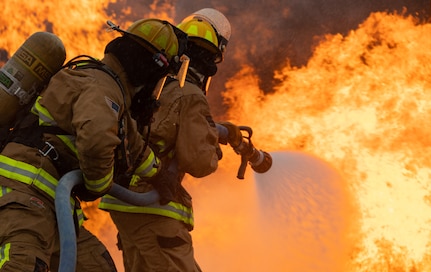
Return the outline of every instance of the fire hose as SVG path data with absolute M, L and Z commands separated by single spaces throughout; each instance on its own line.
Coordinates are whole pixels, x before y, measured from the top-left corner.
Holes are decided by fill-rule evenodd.
M 73 188 L 77 185 L 83 183 L 82 171 L 78 170 L 74 170 L 67 173 L 60 179 L 56 189 L 55 205 L 60 239 L 60 255 L 59 272 L 75 272 L 76 267 L 77 249 L 75 225 L 73 217 L 73 207 L 71 207 L 70 199 Z M 243 135 L 240 144 L 234 148 L 234 151 L 241 156 L 241 163 L 237 175 L 237 179 L 243 179 L 247 165 L 250 164 L 253 170 L 258 173 L 265 173 L 272 167 L 272 158 L 267 152 L 256 149 L 252 143 L 251 138 L 253 132 L 251 128 L 246 126 L 239 126 L 240 132 L 246 132 L 248 135 Z M 149 205 L 158 201 L 160 197 L 158 193 L 154 190 L 144 193 L 136 193 L 114 183 L 108 194 L 113 196 L 120 200 L 136 206 L 144 206 Z M 228 132 L 224 126 L 216 124 L 218 132 L 220 138 L 227 138 Z
M 73 207 L 71 207 L 70 200 L 72 189 L 77 185 L 83 183 L 82 172 L 79 170 L 74 170 L 67 173 L 60 179 L 56 189 L 56 194 L 55 203 L 57 220 L 60 239 L 60 255 L 59 272 L 75 272 L 76 267 L 77 249 L 75 225 L 73 217 Z M 154 190 L 144 193 L 137 193 L 129 190 L 117 184 L 113 184 L 109 194 L 121 200 L 126 201 L 130 204 L 138 206 L 145 206 L 157 202 L 159 199 L 159 194 Z

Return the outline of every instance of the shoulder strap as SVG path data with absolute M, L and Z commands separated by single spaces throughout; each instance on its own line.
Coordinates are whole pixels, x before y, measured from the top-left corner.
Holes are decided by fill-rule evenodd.
M 79 55 L 70 60 L 65 64 L 64 64 L 62 68 L 75 69 L 83 69 L 87 68 L 98 69 L 103 71 L 110 75 L 117 83 L 121 90 L 123 95 L 124 100 L 125 98 L 124 88 L 120 79 L 116 73 L 112 71 L 112 69 L 108 66 L 99 60 L 90 56 L 86 55 Z

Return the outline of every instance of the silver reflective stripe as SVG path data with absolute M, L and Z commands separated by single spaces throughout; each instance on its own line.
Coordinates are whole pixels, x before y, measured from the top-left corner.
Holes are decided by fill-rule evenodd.
M 46 193 L 53 198 L 55 197 L 55 192 L 58 181 L 48 173 L 44 170 L 23 162 L 17 161 L 2 155 L 0 155 L 0 175 L 10 179 L 16 180 L 24 183 L 30 185 L 32 184 L 40 189 Z
M 35 186 L 47 194 L 54 199 L 55 197 L 55 193 L 58 181 L 42 168 L 37 168 L 32 165 L 19 161 L 10 158 L 0 154 L 0 176 L 15 180 L 26 184 Z M 84 220 L 84 215 L 81 209 L 76 210 L 79 223 L 81 226 Z M 12 191 L 12 189 L 4 186 L 0 186 L 0 196 L 5 193 Z M 70 200 L 72 210 L 75 204 L 75 201 L 71 196 Z M 27 168 L 27 170 L 22 168 Z
M 31 184 L 35 175 L 31 172 L 30 171 L 15 167 L 7 164 L 0 161 L 0 175 L 1 175 L 8 178 L 12 175 L 9 174 L 13 173 L 14 179 L 18 180 L 17 177 L 18 178 L 21 177 L 19 180 L 20 181 L 27 184 Z

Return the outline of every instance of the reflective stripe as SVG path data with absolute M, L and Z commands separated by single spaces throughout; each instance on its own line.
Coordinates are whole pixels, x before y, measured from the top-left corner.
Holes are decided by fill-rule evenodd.
M 40 96 L 39 95 L 35 103 L 32 108 L 32 113 L 33 113 L 38 116 L 39 116 L 39 125 L 41 125 L 56 126 L 57 124 L 52 116 L 45 107 L 41 106 L 39 102 L 42 97 Z
M 130 186 L 137 186 L 137 182 L 140 181 L 141 178 L 140 177 L 136 175 L 132 175 L 132 177 L 129 183 Z
M 170 202 L 166 205 L 161 205 L 157 203 L 151 205 L 145 206 L 135 206 L 131 205 L 109 195 L 106 195 L 101 198 L 99 205 L 100 210 L 101 209 L 119 211 L 124 212 L 153 214 L 160 215 L 172 218 L 183 222 L 191 226 L 194 226 L 193 210 L 181 204 L 173 202 Z
M 113 177 L 114 169 L 112 168 L 109 174 L 102 178 L 97 180 L 90 180 L 85 177 L 85 174 L 84 177 L 85 183 L 85 187 L 89 190 L 95 192 L 101 192 L 106 191 L 111 184 L 113 180 Z
M 57 126 L 57 123 L 47 109 L 41 105 L 40 105 L 39 101 L 43 97 L 39 96 L 36 101 L 34 105 L 33 104 L 32 113 L 33 113 L 39 117 L 39 125 L 42 126 Z M 72 152 L 76 155 L 77 155 L 77 150 L 75 144 L 75 139 L 76 137 L 72 135 L 56 135 L 65 145 L 69 147 Z
M 57 123 L 47 109 L 41 105 L 40 105 L 39 101 L 43 97 L 39 96 L 36 101 L 32 109 L 33 113 L 39 116 L 39 125 L 44 126 L 57 126 Z M 111 169 L 111 172 L 103 178 L 96 180 L 89 180 L 84 175 L 84 179 L 86 182 L 85 186 L 89 190 L 95 192 L 101 192 L 105 191 L 110 185 L 113 179 L 113 169 Z M 72 152 L 77 156 L 79 156 L 75 144 L 75 137 L 71 135 L 56 135 L 65 145 L 69 147 Z
M 154 176 L 157 172 L 157 168 L 154 166 L 159 164 L 159 160 L 155 155 L 153 151 L 151 150 L 150 154 L 146 160 L 135 170 L 135 173 L 141 177 L 150 177 Z
M 8 193 L 12 191 L 12 189 L 8 187 L 4 186 L 1 186 L 0 184 L 0 197 L 1 197 Z
M 78 153 L 76 148 L 75 141 L 76 137 L 71 135 L 55 135 L 67 146 L 68 146 L 71 151 L 77 156 L 78 156 Z
M 82 209 L 76 209 L 75 211 L 77 215 L 78 223 L 79 221 L 79 226 L 82 226 L 83 222 L 84 224 L 85 216 Z M 72 198 L 71 201 L 72 199 L 74 203 L 74 201 Z
M 0 270 L 6 262 L 10 260 L 10 252 L 9 254 L 10 248 L 10 243 L 7 243 L 0 247 Z
M 0 175 L 6 178 L 12 179 L 29 185 L 33 185 L 47 194 L 52 198 L 55 199 L 55 191 L 58 183 L 59 182 L 42 168 L 37 168 L 32 165 L 12 159 L 3 155 L 0 155 Z M 84 222 L 84 216 L 81 210 L 77 208 L 77 214 L 80 225 Z M 76 202 L 73 198 L 70 198 L 71 204 L 72 210 Z M 8 192 L 12 191 L 12 189 L 6 187 L 2 187 Z M 3 189 L 0 192 L 2 194 Z
M 58 181 L 42 168 L 37 168 L 34 166 L 20 161 L 14 160 L 10 158 L 0 154 L 0 175 L 10 179 L 16 180 L 24 183 L 29 185 L 33 184 L 53 198 L 55 197 L 55 191 Z

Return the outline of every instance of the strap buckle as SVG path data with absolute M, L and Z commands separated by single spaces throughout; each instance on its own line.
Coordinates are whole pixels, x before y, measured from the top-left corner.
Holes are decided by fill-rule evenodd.
M 46 141 L 44 147 L 38 150 L 40 154 L 41 154 L 45 157 L 49 156 L 51 159 L 55 161 L 58 160 L 59 156 L 59 155 L 54 146 L 50 143 Z M 50 153 L 53 151 L 53 154 Z

